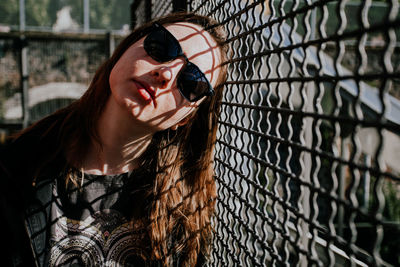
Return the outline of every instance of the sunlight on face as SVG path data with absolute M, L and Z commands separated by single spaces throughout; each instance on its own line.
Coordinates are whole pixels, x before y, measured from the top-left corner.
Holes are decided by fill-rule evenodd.
M 184 59 L 180 57 L 168 62 L 162 63 L 156 61 L 147 54 L 143 47 L 144 37 L 125 51 L 112 70 L 109 80 L 112 94 L 111 101 L 121 109 L 127 113 L 135 124 L 153 132 L 166 129 L 181 122 L 200 104 L 203 99 L 196 102 L 189 102 L 182 96 L 177 87 L 177 79 L 182 69 L 186 64 Z M 220 69 L 219 65 L 221 56 L 220 50 L 215 41 L 210 35 L 199 26 L 194 24 L 183 22 L 176 23 L 165 25 L 165 27 L 179 42 L 184 53 L 191 62 L 198 66 L 213 86 L 215 86 L 219 75 Z

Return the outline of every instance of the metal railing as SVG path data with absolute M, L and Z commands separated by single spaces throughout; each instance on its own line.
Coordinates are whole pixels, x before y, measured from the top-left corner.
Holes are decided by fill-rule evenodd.
M 0 70 L 2 74 L 0 78 L 0 134 L 3 135 L 25 127 L 30 124 L 79 98 L 87 88 L 97 68 L 112 52 L 116 44 L 123 37 L 118 34 L 97 34 L 37 32 L 25 31 L 23 32 L 12 32 L 0 33 Z

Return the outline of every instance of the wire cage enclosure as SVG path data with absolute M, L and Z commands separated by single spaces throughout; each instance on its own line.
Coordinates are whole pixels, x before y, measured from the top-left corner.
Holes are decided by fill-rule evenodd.
M 399 6 L 399 1 L 231 1 L 190 1 L 187 6 L 192 11 L 214 17 L 228 32 L 227 41 L 232 49 L 231 59 L 227 62 L 230 70 L 223 101 L 215 160 L 219 192 L 211 266 L 294 266 L 395 266 L 400 264 L 400 168 L 400 107 Z

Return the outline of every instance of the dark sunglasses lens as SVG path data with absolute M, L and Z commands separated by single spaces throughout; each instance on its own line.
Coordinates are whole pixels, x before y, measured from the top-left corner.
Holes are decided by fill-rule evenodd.
M 210 90 L 210 86 L 206 78 L 202 72 L 198 68 L 198 67 L 192 64 L 188 63 L 188 64 L 185 68 L 180 74 L 178 78 L 178 85 L 179 89 L 184 96 L 190 101 L 194 101 L 205 95 L 207 95 Z
M 179 44 L 173 36 L 166 31 L 161 28 L 155 30 L 148 34 L 144 41 L 144 47 L 147 53 L 154 59 L 160 62 L 166 62 L 172 60 L 181 55 L 182 52 Z

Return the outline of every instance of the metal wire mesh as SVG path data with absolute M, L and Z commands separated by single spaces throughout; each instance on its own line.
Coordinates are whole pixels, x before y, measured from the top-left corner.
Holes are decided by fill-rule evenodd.
M 214 17 L 225 27 L 229 35 L 227 42 L 232 46 L 232 56 L 228 63 L 230 69 L 223 102 L 216 151 L 216 166 L 219 195 L 214 223 L 216 231 L 211 266 L 313 265 L 324 266 L 359 266 L 400 265 L 400 182 L 399 155 L 400 147 L 399 24 L 398 1 L 375 2 L 325 1 L 244 1 L 222 0 L 218 1 L 191 1 L 191 10 Z
M 172 0 L 159 1 L 155 0 L 133 0 L 131 8 L 132 8 L 133 19 L 134 21 L 132 28 L 134 28 L 139 25 L 141 25 L 150 20 L 170 13 L 174 11 L 174 1 Z
M 154 18 L 162 16 L 172 12 L 173 10 L 173 2 L 172 0 L 162 1 L 152 0 L 152 10 L 151 15 L 152 13 L 152 18 Z

